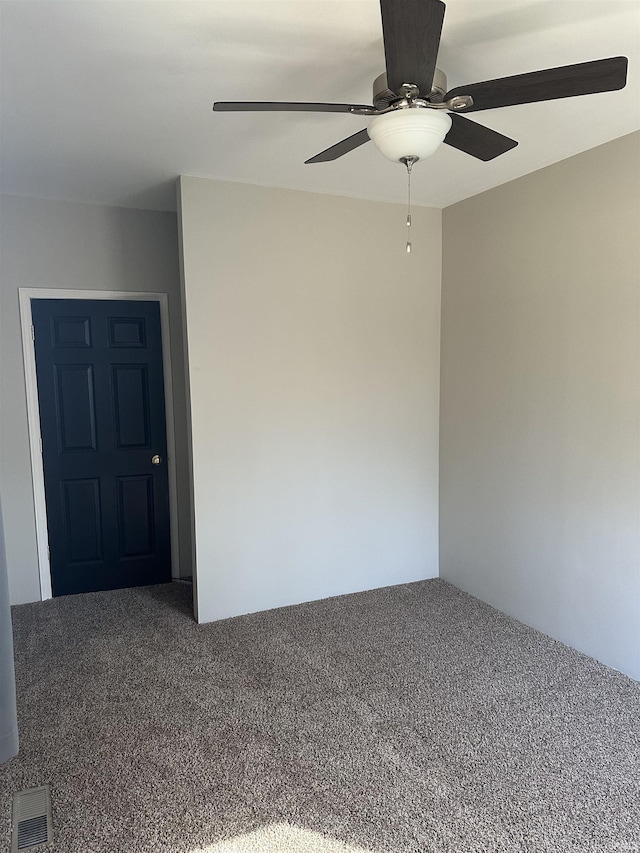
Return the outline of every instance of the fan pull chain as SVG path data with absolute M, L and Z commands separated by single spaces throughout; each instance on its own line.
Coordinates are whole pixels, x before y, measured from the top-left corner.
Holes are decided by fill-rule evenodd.
M 412 216 L 411 213 L 411 181 L 412 167 L 414 163 L 418 158 L 412 157 L 408 157 L 401 160 L 405 165 L 407 169 L 407 181 L 408 203 L 406 225 L 407 223 L 407 235 L 406 252 L 410 254 L 412 250 L 411 233 Z

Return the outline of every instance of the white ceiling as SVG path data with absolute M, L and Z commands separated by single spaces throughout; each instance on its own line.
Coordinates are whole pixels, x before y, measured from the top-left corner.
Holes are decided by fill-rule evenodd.
M 370 143 L 331 163 L 304 165 L 304 160 L 365 126 L 367 119 L 343 114 L 269 113 L 212 113 L 213 100 L 289 100 L 370 103 L 372 80 L 385 69 L 378 0 L 205 0 L 1 0 L 1 189 L 5 193 L 147 208 L 175 209 L 175 176 L 185 174 L 388 201 L 405 201 L 406 179 L 402 166 L 386 161 Z M 629 79 L 625 90 L 477 113 L 470 117 L 519 141 L 519 147 L 486 164 L 445 145 L 414 169 L 413 203 L 442 207 L 640 128 L 640 2 L 636 0 L 448 0 L 438 65 L 447 75 L 449 87 L 550 67 L 620 55 L 629 56 Z

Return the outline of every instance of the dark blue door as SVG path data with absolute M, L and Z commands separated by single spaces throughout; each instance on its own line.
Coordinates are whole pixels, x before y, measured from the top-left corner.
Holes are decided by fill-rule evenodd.
M 103 300 L 32 300 L 32 305 L 53 596 L 165 582 L 171 577 L 165 411 L 159 303 Z

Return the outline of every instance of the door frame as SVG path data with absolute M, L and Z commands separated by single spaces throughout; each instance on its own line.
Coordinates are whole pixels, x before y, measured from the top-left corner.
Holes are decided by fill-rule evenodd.
M 31 301 L 35 299 L 61 299 L 148 301 L 158 302 L 160 311 L 165 402 L 171 549 L 171 579 L 179 579 L 178 510 L 174 420 L 168 297 L 167 293 L 150 292 L 78 290 L 18 287 L 23 351 L 29 439 L 41 600 L 52 599 L 52 588 L 44 478 L 35 354 L 32 325 Z

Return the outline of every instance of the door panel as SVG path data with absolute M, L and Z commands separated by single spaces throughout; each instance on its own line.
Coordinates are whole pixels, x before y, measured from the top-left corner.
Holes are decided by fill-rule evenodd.
M 146 365 L 112 365 L 112 379 L 113 399 L 116 439 L 116 445 L 118 449 L 141 447 L 150 447 L 148 378 Z
M 170 581 L 169 515 L 163 370 L 159 306 L 154 302 L 91 300 L 32 300 L 32 304 L 53 595 Z M 152 464 L 153 455 L 160 456 L 161 464 Z
M 97 450 L 96 439 L 96 422 L 93 366 L 89 364 L 69 365 L 54 365 L 54 379 L 59 451 L 65 453 L 82 450 Z
M 87 317 L 52 317 L 52 336 L 53 340 L 52 344 L 54 348 L 72 348 L 79 347 L 88 348 L 91 346 L 90 327 L 90 319 Z
M 70 480 L 62 480 L 64 521 L 68 559 L 70 563 L 79 563 L 102 560 L 101 514 L 99 484 L 99 479 Z
M 151 477 L 147 475 L 117 478 L 119 552 L 121 557 L 146 556 L 153 553 L 153 531 L 154 527 L 153 512 L 152 486 Z

